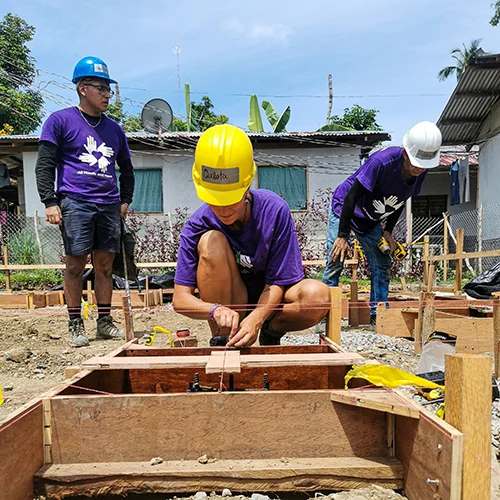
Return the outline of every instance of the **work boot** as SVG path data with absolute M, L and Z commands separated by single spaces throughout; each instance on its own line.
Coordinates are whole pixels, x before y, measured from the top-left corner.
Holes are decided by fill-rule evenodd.
M 111 316 L 112 315 L 108 315 L 98 318 L 97 325 L 96 340 L 113 339 L 119 340 L 124 338 L 124 332 L 114 325 L 115 322 Z
M 376 329 L 376 315 L 370 315 L 370 323 L 368 327 L 368 330 L 374 332 Z
M 70 345 L 75 348 L 87 346 L 89 345 L 89 342 L 85 332 L 84 324 L 82 318 L 77 318 L 68 321 L 68 325 L 70 341 Z
M 325 317 L 316 325 L 315 329 L 315 333 L 318 334 L 325 334 L 326 332 L 326 317 Z
M 260 346 L 271 346 L 280 345 L 280 340 L 286 333 L 275 332 L 270 326 L 270 321 L 265 321 L 262 326 L 260 330 L 259 341 Z

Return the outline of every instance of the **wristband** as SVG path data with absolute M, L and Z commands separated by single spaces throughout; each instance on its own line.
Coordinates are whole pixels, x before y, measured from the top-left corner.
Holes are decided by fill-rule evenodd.
M 222 306 L 221 304 L 217 303 L 213 304 L 212 304 L 209 309 L 209 313 L 210 319 L 214 322 L 215 322 L 214 315 L 214 313 L 217 308 Z

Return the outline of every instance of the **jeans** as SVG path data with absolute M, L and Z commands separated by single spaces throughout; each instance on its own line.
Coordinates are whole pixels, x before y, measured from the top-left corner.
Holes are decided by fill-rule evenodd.
M 370 316 L 376 315 L 376 307 L 379 302 L 385 302 L 388 306 L 388 296 L 390 277 L 390 271 L 392 264 L 391 256 L 382 254 L 378 247 L 377 243 L 383 234 L 383 230 L 381 225 L 377 224 L 369 233 L 365 234 L 355 233 L 358 240 L 367 258 L 371 275 L 370 308 Z M 333 262 L 330 252 L 337 237 L 340 221 L 339 217 L 335 215 L 330 204 L 329 209 L 327 231 L 327 260 L 322 281 L 329 286 L 338 286 L 340 275 L 344 266 L 340 260 Z

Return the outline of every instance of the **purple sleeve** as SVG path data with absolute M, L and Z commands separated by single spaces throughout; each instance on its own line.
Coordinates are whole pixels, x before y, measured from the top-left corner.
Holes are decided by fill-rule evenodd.
M 47 141 L 59 147 L 61 138 L 60 133 L 61 129 L 60 124 L 60 120 L 56 114 L 51 114 L 45 122 L 42 129 L 39 141 Z
M 277 226 L 274 232 L 265 273 L 265 280 L 266 284 L 284 286 L 296 283 L 304 278 L 301 256 L 294 222 L 287 205 L 280 208 L 276 219 Z
M 128 144 L 127 138 L 125 133 L 121 127 L 119 125 L 120 143 L 120 148 L 117 157 L 117 162 L 121 162 L 128 159 L 132 157 Z
M 380 173 L 383 166 L 382 162 L 376 158 L 376 154 L 371 155 L 373 156 L 368 157 L 364 163 L 359 169 L 357 173 L 356 178 L 365 189 L 371 192 L 373 192 L 377 185 L 378 181 L 378 177 Z
M 197 282 L 196 279 L 198 263 L 197 240 L 192 231 L 190 230 L 189 223 L 187 223 L 181 234 L 180 243 L 178 254 L 177 263 L 174 281 L 177 284 L 192 287 L 192 286 L 196 287 Z

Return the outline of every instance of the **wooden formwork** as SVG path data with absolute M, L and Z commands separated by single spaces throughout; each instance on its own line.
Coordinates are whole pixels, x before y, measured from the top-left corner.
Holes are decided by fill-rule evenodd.
M 370 388 L 344 389 L 344 377 L 353 364 L 363 364 L 364 360 L 359 354 L 346 352 L 326 337 L 321 337 L 322 344 L 311 346 L 250 347 L 239 350 L 219 348 L 144 348 L 134 340 L 109 356 L 87 360 L 82 371 L 62 387 L 29 404 L 0 425 L 0 493 L 10 500 L 31 500 L 36 492 L 52 499 L 134 493 L 188 493 L 227 489 L 245 492 L 325 491 L 358 488 L 373 484 L 395 489 L 403 489 L 410 500 L 461 499 L 462 434 L 397 391 Z M 153 457 L 161 457 L 163 462 L 154 466 L 149 463 Z M 187 392 L 195 387 L 198 379 L 200 392 Z
M 34 309 L 48 306 L 63 305 L 64 303 L 62 292 L 56 291 L 36 292 L 12 292 L 0 293 L 0 308 L 8 309 Z

